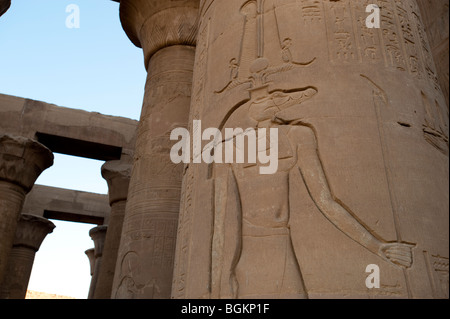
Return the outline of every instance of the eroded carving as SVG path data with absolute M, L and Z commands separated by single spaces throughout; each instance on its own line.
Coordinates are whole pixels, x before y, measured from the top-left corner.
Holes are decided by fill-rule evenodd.
M 435 255 L 429 254 L 429 251 L 423 251 L 428 271 L 429 277 L 433 292 L 434 298 L 438 298 L 449 299 L 449 258 L 440 256 L 439 254 Z
M 246 72 L 250 73 L 245 82 L 250 83 L 250 96 L 248 100 L 233 107 L 232 112 L 222 123 L 220 129 L 239 127 L 244 123 L 250 128 L 278 128 L 279 142 L 276 146 L 266 135 L 261 136 L 257 135 L 257 139 L 266 139 L 264 152 L 275 146 L 278 147 L 279 166 L 276 174 L 268 176 L 259 174 L 260 162 L 228 165 L 215 164 L 213 175 L 215 187 L 214 212 L 214 229 L 212 246 L 211 277 L 211 294 L 213 298 L 249 298 L 256 297 L 279 298 L 307 298 L 308 294 L 298 260 L 305 256 L 296 256 L 290 228 L 291 209 L 289 199 L 292 188 L 291 183 L 299 182 L 304 191 L 323 215 L 337 228 L 350 238 L 378 256 L 394 265 L 407 269 L 412 263 L 412 244 L 399 242 L 386 242 L 364 225 L 353 211 L 332 194 L 319 154 L 317 136 L 314 126 L 301 118 L 301 105 L 319 94 L 319 90 L 313 86 L 292 89 L 287 91 L 268 89 L 268 75 L 293 69 L 289 51 L 285 49 L 282 55 L 284 63 L 281 67 L 269 67 L 268 59 L 256 56 Z M 285 112 L 295 107 L 297 118 L 286 118 Z M 221 92 L 243 83 L 231 81 Z M 242 8 L 256 7 L 256 1 L 247 1 Z M 244 32 L 244 39 L 252 33 L 259 34 L 258 30 L 250 29 Z M 254 17 L 257 12 L 254 8 L 246 17 Z M 289 47 L 289 40 L 284 48 Z M 352 58 L 349 52 L 347 58 Z
M 348 62 L 359 59 L 358 58 L 356 50 L 356 45 L 353 27 L 353 19 L 349 4 L 347 1 L 326 1 L 326 10 L 328 14 L 327 24 L 328 30 L 332 38 L 330 42 L 330 55 L 331 61 L 344 62 Z
M 323 20 L 322 13 L 322 6 L 320 1 L 316 0 L 297 0 L 301 9 L 301 15 L 303 20 L 305 24 L 310 23 L 320 22 Z
M 214 92 L 219 94 L 237 87 L 241 85 L 251 83 L 253 88 L 267 82 L 269 76 L 279 73 L 288 71 L 298 67 L 303 67 L 311 65 L 316 59 L 305 62 L 294 62 L 290 48 L 292 44 L 292 39 L 288 37 L 282 39 L 278 31 L 278 40 L 280 44 L 280 60 L 283 62 L 275 66 L 271 66 L 269 60 L 263 57 L 264 47 L 264 17 L 267 13 L 264 12 L 264 0 L 251 0 L 244 3 L 240 10 L 241 14 L 245 16 L 245 20 L 239 59 L 233 57 L 230 61 L 230 70 L 231 68 L 230 80 L 223 88 Z M 272 11 L 276 25 L 274 26 L 279 32 L 276 9 L 275 6 Z
M 423 125 L 423 132 L 424 138 L 428 143 L 434 147 L 443 154 L 447 156 L 449 155 L 448 123 L 445 119 L 443 114 L 443 109 L 436 100 L 432 102 L 423 91 L 421 93 L 425 110 L 425 115 Z

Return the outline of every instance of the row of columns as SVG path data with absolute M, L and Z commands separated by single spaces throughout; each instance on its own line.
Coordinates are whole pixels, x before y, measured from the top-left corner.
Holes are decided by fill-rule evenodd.
M 0 299 L 21 299 L 25 298 L 35 256 L 47 234 L 52 233 L 55 226 L 52 222 L 43 217 L 26 214 L 22 209 L 26 194 L 31 190 L 36 180 L 43 171 L 53 165 L 53 153 L 46 147 L 35 140 L 23 137 L 4 134 L 0 136 L 0 286 Z M 91 262 L 91 271 L 92 279 L 88 298 L 95 298 L 106 299 L 110 298 L 121 232 L 124 216 L 131 170 L 130 160 L 125 157 L 121 161 L 107 161 L 102 167 L 101 174 L 108 184 L 111 211 L 103 224 L 92 229 L 89 234 L 93 240 L 95 248 L 86 252 Z
M 13 246 L 10 253 L 6 270 L 6 275 L 1 286 L 0 295 L 0 299 L 24 299 L 25 297 L 34 261 L 35 255 L 47 234 L 52 233 L 55 226 L 51 221 L 41 217 L 32 215 L 22 214 L 18 224 Z
M 21 215 L 22 208 L 26 194 L 30 191 L 36 180 L 42 172 L 53 164 L 53 154 L 49 149 L 35 140 L 23 137 L 4 134 L 0 136 L 0 259 L 0 298 L 24 298 L 35 254 L 46 235 L 53 230 L 54 225 L 46 220 L 35 216 Z
M 92 278 L 88 296 L 88 299 L 110 299 L 117 257 L 119 247 L 127 197 L 131 170 L 130 161 L 126 159 L 119 161 L 114 161 L 106 162 L 102 167 L 101 172 L 108 184 L 109 192 L 109 201 L 111 208 L 109 219 L 105 221 L 104 225 L 91 229 L 90 235 L 94 243 L 95 248 L 87 250 L 86 253 L 90 261 Z

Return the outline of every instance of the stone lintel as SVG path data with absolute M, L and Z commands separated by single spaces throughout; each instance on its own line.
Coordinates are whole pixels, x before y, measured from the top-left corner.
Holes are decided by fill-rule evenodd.
M 25 213 L 44 217 L 48 219 L 54 219 L 74 222 L 78 222 L 96 224 L 103 224 L 109 215 L 110 209 L 107 195 L 79 191 L 40 185 L 35 185 L 26 198 L 22 212 Z
M 55 105 L 39 101 L 4 94 L 0 94 L 0 132 L 35 139 L 53 151 L 59 153 L 101 160 L 113 160 L 120 159 L 122 154 L 132 156 L 135 143 L 135 133 L 139 121 L 117 116 L 104 115 L 97 112 L 89 112 Z

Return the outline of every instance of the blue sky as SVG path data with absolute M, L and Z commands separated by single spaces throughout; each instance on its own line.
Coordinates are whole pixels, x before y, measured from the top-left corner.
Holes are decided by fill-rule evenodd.
M 139 119 L 146 76 L 141 49 L 135 47 L 128 39 L 122 29 L 119 18 L 119 4 L 109 0 L 13 0 L 10 10 L 0 18 L 0 93 L 38 100 L 66 107 L 135 119 Z M 89 263 L 84 251 L 94 246 L 88 234 L 93 225 L 53 221 L 57 227 L 45 240 L 37 254 L 28 289 L 82 298 L 87 297 L 90 282 Z M 55 154 L 55 164 L 39 177 L 37 184 L 107 194 L 107 186 L 100 174 L 100 168 L 103 162 Z M 66 21 L 71 12 L 66 12 L 66 7 L 71 4 L 77 5 L 80 11 L 80 28 L 70 28 L 66 27 Z

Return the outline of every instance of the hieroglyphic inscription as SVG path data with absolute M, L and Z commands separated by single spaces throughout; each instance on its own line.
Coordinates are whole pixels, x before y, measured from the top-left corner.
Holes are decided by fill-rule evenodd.
M 411 12 L 411 18 L 414 22 L 416 29 L 416 37 L 418 46 L 422 56 L 421 57 L 424 65 L 423 65 L 425 72 L 426 76 L 433 84 L 435 90 L 440 91 L 440 87 L 438 81 L 437 74 L 433 60 L 431 49 L 429 45 L 424 26 L 420 17 L 419 9 L 417 5 L 416 1 L 408 1 Z
M 325 4 L 327 16 L 327 29 L 329 36 L 328 40 L 329 44 L 330 57 L 331 61 L 340 63 L 345 62 L 353 62 L 357 61 L 358 57 L 355 41 L 355 34 L 353 28 L 353 19 L 349 2 L 347 1 L 326 1 Z
M 162 214 L 153 216 L 146 216 L 142 214 L 132 216 L 125 221 L 123 226 L 124 230 L 123 237 L 127 243 L 126 252 L 122 257 L 118 259 L 119 283 L 115 294 L 115 298 L 128 299 L 147 293 L 149 298 L 161 298 L 169 293 L 165 291 L 161 271 L 169 270 L 173 268 L 177 224 L 176 214 L 172 218 L 166 217 L 167 213 Z M 137 252 L 134 248 L 145 246 L 145 252 Z M 146 273 L 152 270 L 155 274 L 149 278 Z
M 173 267 L 173 252 L 175 248 L 175 243 L 177 224 L 177 220 L 168 218 L 157 218 L 149 216 L 145 217 L 138 215 L 130 219 L 125 226 L 128 229 L 136 229 L 137 225 L 141 227 L 139 230 L 131 231 L 124 234 L 133 241 L 146 240 L 146 250 L 151 252 L 151 265 L 154 266 L 161 265 L 165 267 Z
M 382 37 L 386 59 L 386 64 L 388 67 L 392 67 L 402 71 L 406 71 L 407 69 L 405 58 L 403 50 L 401 37 L 400 32 L 397 27 L 398 23 L 395 8 L 391 0 L 380 0 L 379 5 L 381 8 L 381 27 Z
M 301 12 L 301 17 L 305 25 L 306 24 L 320 22 L 323 20 L 323 11 L 321 1 L 315 0 L 298 0 L 298 4 L 300 8 Z
M 380 34 L 379 29 L 373 28 L 367 28 L 366 23 L 366 16 L 367 18 L 366 7 L 374 2 L 371 0 L 365 0 L 363 1 L 359 1 L 352 6 L 353 14 L 355 20 L 356 40 L 358 44 L 360 60 L 364 63 L 378 63 L 383 61 L 383 55 L 380 42 Z
M 411 1 L 403 1 L 395 0 L 395 7 L 398 21 L 403 41 L 403 46 L 405 53 L 407 66 L 410 73 L 415 77 L 420 78 L 422 74 L 422 68 L 421 61 L 416 44 L 416 39 L 414 33 L 412 24 L 414 21 L 410 19 L 405 3 Z
M 375 1 L 369 0 L 353 1 L 343 0 L 339 1 L 329 0 L 323 2 L 328 37 L 329 55 L 332 63 L 340 64 L 349 62 L 372 63 L 381 63 L 383 59 L 386 67 L 408 72 L 414 77 L 420 79 L 426 77 L 430 80 L 436 90 L 440 90 L 437 75 L 424 27 L 420 18 L 419 10 L 415 1 L 407 0 L 382 0 L 376 1 L 380 8 L 381 20 L 381 28 L 367 28 L 366 23 L 367 14 L 366 7 Z M 305 16 L 312 15 L 319 17 L 321 9 L 319 4 L 315 1 L 301 0 L 302 18 L 306 22 Z
M 424 253 L 425 260 L 434 297 L 436 298 L 449 299 L 449 258 L 438 255 L 433 255 L 426 251 Z
M 432 258 L 432 263 L 433 269 L 437 275 L 438 281 L 437 287 L 439 291 L 438 292 L 439 295 L 444 298 L 449 298 L 449 259 L 438 255 L 436 256 L 431 256 Z

